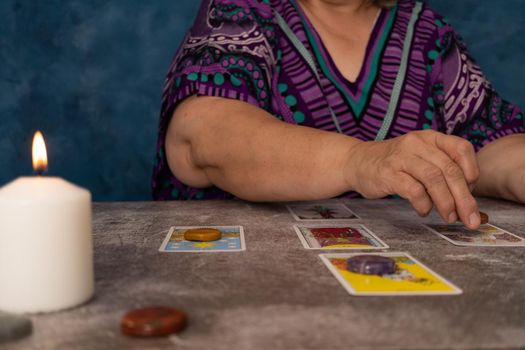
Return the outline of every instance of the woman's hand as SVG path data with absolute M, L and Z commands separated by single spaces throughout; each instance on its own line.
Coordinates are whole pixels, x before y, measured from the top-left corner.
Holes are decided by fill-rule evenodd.
M 480 225 L 479 210 L 471 192 L 479 176 L 479 170 L 474 149 L 470 142 L 458 137 L 446 135 L 435 131 L 414 131 L 402 136 L 385 141 L 375 142 L 363 142 L 352 147 L 349 156 L 350 160 L 345 171 L 345 176 L 350 186 L 366 198 L 380 198 L 395 193 L 408 200 L 420 216 L 428 215 L 434 205 L 445 222 L 454 223 L 459 217 L 468 228 L 475 229 Z

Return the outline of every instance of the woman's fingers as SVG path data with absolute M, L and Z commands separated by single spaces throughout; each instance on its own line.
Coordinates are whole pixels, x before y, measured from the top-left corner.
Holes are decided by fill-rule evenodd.
M 408 200 L 419 215 L 424 216 L 428 215 L 433 206 L 432 201 L 425 188 L 421 183 L 408 174 L 400 172 L 393 179 L 393 192 Z
M 440 168 L 430 162 L 427 161 L 416 156 L 414 156 L 407 159 L 403 165 L 403 171 L 409 174 L 422 184 L 431 198 L 438 212 L 445 222 L 449 223 L 454 223 L 458 218 L 456 211 L 456 205 L 454 197 L 450 190 L 444 175 Z
M 474 148 L 470 142 L 457 136 L 446 135 L 441 133 L 435 133 L 435 143 L 438 148 L 444 152 L 457 164 L 458 164 L 462 171 L 465 179 L 468 184 L 475 184 L 479 177 L 480 172 Z
M 468 228 L 475 229 L 479 227 L 480 222 L 477 204 L 472 194 L 464 174 L 462 168 L 456 163 L 445 153 L 438 149 L 428 149 L 420 151 L 420 156 L 424 159 L 429 161 L 440 169 L 451 193 L 453 197 L 456 209 L 456 212 L 461 220 Z

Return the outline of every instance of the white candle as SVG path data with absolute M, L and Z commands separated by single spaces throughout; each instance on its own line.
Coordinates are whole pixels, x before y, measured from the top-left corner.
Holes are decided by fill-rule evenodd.
M 35 176 L 19 178 L 0 189 L 0 310 L 11 312 L 25 313 L 46 312 L 68 308 L 84 303 L 92 297 L 94 288 L 91 218 L 91 196 L 89 192 L 60 178 Z M 46 168 L 47 161 L 39 167 L 37 160 L 36 170 Z

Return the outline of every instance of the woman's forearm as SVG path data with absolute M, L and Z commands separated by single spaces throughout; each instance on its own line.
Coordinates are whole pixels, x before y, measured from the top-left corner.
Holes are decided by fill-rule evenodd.
M 474 191 L 475 195 L 490 197 L 502 198 L 514 201 L 525 202 L 525 134 L 516 134 L 507 136 L 494 141 L 482 148 L 478 153 L 477 157 L 480 170 L 480 177 L 478 182 Z
M 357 139 L 330 132 L 284 123 L 262 110 L 243 102 L 209 97 L 192 97 L 178 107 L 168 129 L 166 144 L 168 161 L 174 175 L 189 185 L 197 187 L 205 187 L 213 184 L 243 199 L 255 201 L 310 200 L 329 198 L 351 190 L 345 172 L 349 152 L 353 146 L 361 142 Z

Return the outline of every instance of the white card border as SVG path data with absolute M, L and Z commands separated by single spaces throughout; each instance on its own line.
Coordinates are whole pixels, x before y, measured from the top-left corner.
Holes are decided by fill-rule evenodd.
M 430 224 L 424 224 L 422 225 L 433 233 L 439 236 L 452 244 L 457 246 L 480 247 L 494 247 L 492 248 L 501 247 L 525 247 L 525 238 L 512 233 L 495 225 L 487 223 L 486 225 L 491 226 L 499 230 L 509 234 L 520 239 L 522 243 L 516 244 L 509 243 L 489 245 L 491 244 L 467 243 L 468 242 L 460 243 L 455 241 L 446 236 L 429 226 Z M 437 225 L 439 224 L 434 224 Z
M 366 254 L 370 255 L 391 256 L 396 257 L 403 256 L 407 257 L 415 262 L 440 279 L 444 283 L 453 289 L 451 292 L 437 292 L 433 291 L 427 292 L 420 291 L 410 292 L 358 292 L 353 289 L 350 283 L 345 280 L 339 273 L 336 268 L 329 262 L 329 257 L 343 257 L 347 258 L 352 256 L 361 255 L 363 253 L 331 253 L 319 254 L 319 257 L 332 274 L 349 294 L 355 296 L 423 296 L 446 295 L 459 295 L 463 293 L 462 289 L 461 289 L 453 283 L 436 272 L 406 252 L 390 252 L 384 253 L 375 252 Z
M 293 227 L 300 240 L 302 244 L 305 249 L 314 250 L 373 250 L 390 249 L 389 245 L 388 245 L 383 241 L 367 227 L 363 224 L 353 223 L 346 224 L 340 223 L 330 225 L 330 223 L 326 224 L 317 223 L 315 224 L 297 224 L 293 225 Z M 347 227 L 358 228 L 366 232 L 379 242 L 383 246 L 373 247 L 375 246 L 365 248 L 359 247 L 349 248 L 351 247 L 329 248 L 319 248 L 311 247 L 306 239 L 302 233 L 299 227 L 311 228 L 322 227 L 333 227 L 331 228 Z
M 348 221 L 352 222 L 357 220 L 361 220 L 361 217 L 359 216 L 345 204 L 339 201 L 335 202 L 310 202 L 287 204 L 286 207 L 294 219 L 299 222 L 319 222 L 323 221 L 328 222 L 339 222 Z M 332 205 L 341 206 L 345 210 L 354 216 L 353 218 L 326 219 L 320 218 L 322 219 L 303 219 L 299 218 L 295 212 L 293 211 L 292 206 L 308 206 L 316 204 L 321 204 L 327 206 Z
M 162 243 L 158 251 L 164 253 L 204 253 L 227 252 L 238 252 L 245 251 L 246 247 L 244 233 L 244 227 L 240 225 L 229 225 L 231 226 L 223 225 L 204 225 L 200 226 L 171 226 Z M 228 250 L 220 249 L 222 250 L 201 250 L 203 251 L 195 250 L 178 250 L 170 251 L 166 250 L 166 247 L 174 230 L 177 229 L 191 229 L 194 228 L 239 228 L 241 248 L 240 249 Z

